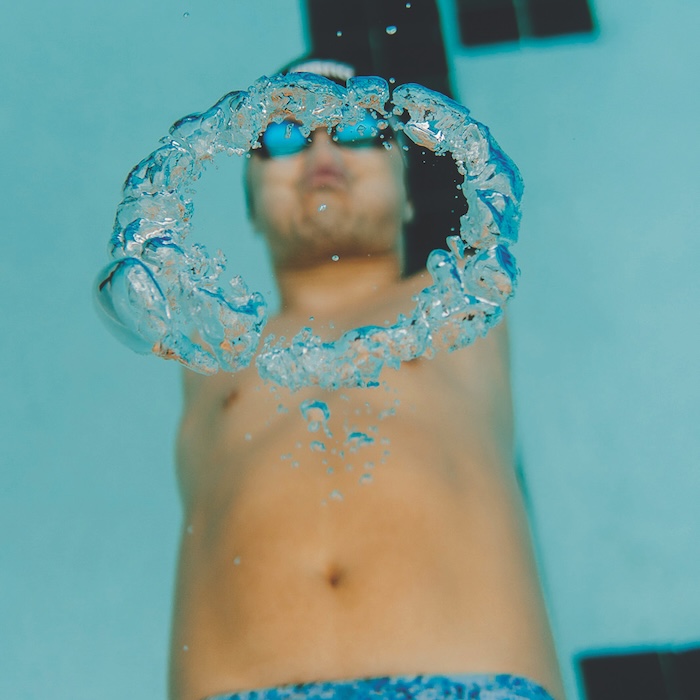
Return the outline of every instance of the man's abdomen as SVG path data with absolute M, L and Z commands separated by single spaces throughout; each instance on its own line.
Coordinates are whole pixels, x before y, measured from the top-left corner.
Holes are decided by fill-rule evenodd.
M 417 672 L 519 671 L 506 656 L 520 653 L 514 640 L 537 619 L 536 586 L 525 549 L 519 503 L 511 482 L 503 479 L 501 465 L 469 464 L 469 449 L 458 450 L 459 459 L 409 421 L 403 421 L 414 429 L 402 434 L 387 427 L 381 440 L 339 457 L 340 446 L 327 439 L 324 452 L 309 451 L 304 460 L 282 459 L 274 440 L 255 452 L 255 464 L 237 464 L 230 480 L 223 479 L 193 507 L 184 531 L 176 619 L 173 635 L 173 667 L 176 683 L 193 691 L 181 697 L 191 700 L 221 691 L 313 680 Z

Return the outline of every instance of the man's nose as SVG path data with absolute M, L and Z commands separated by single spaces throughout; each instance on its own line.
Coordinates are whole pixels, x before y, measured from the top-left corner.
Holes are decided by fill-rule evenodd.
M 325 154 L 330 157 L 337 157 L 340 155 L 338 146 L 331 135 L 325 128 L 320 128 L 313 131 L 311 135 L 311 145 L 308 150 L 310 154 L 321 156 Z

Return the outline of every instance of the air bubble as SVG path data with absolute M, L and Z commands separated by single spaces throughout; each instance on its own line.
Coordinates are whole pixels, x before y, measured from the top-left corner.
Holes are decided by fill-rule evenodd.
M 241 557 L 240 556 L 236 556 L 233 561 L 233 564 L 237 566 L 240 565 L 241 561 Z
M 337 340 L 326 342 L 305 328 L 289 342 L 269 337 L 261 350 L 258 346 L 268 313 L 262 293 L 249 291 L 240 276 L 226 284 L 219 279 L 226 263 L 222 256 L 186 240 L 194 211 L 191 187 L 218 153 L 248 155 L 269 122 L 293 114 L 305 136 L 320 125 L 335 126 L 339 116 L 358 107 L 371 110 L 386 103 L 388 83 L 379 78 L 364 78 L 347 90 L 318 76 L 293 74 L 262 79 L 247 91 L 230 92 L 208 110 L 181 118 L 152 154 L 135 166 L 127 177 L 111 243 L 112 260 L 101 272 L 94 290 L 104 319 L 113 333 L 136 352 L 151 352 L 163 358 L 174 359 L 200 373 L 237 372 L 255 361 L 260 378 L 294 391 L 307 385 L 329 389 L 377 386 L 383 367 L 397 367 L 403 362 L 467 346 L 501 320 L 506 301 L 513 295 L 519 271 L 507 247 L 517 240 L 523 184 L 516 167 L 495 143 L 486 127 L 470 118 L 467 108 L 416 84 L 393 86 L 389 112 L 403 117 L 402 131 L 420 150 L 453 156 L 464 179 L 463 192 L 470 206 L 458 232 L 466 247 L 476 252 L 466 260 L 457 260 L 452 253 L 438 248 L 427 262 L 433 282 L 416 297 L 413 313 L 390 321 L 385 328 L 363 327 L 346 331 Z M 388 35 L 398 31 L 394 24 L 384 26 Z M 203 341 L 202 345 L 191 340 L 198 335 Z
M 309 399 L 300 404 L 300 410 L 304 419 L 308 424 L 308 430 L 311 432 L 318 432 L 322 427 L 324 432 L 328 437 L 332 437 L 331 433 L 328 427 L 327 423 L 330 417 L 330 410 L 325 402 L 318 400 Z
M 335 254 L 336 255 L 332 255 L 331 259 L 336 262 L 339 261 L 340 258 L 339 255 Z
M 186 11 L 186 12 L 183 13 L 183 18 L 187 19 L 188 18 L 190 17 L 190 13 Z
M 327 204 L 324 203 L 324 204 L 319 205 L 318 210 L 319 212 L 323 212 L 327 210 Z
M 339 37 L 341 37 L 343 34 L 343 32 L 339 30 L 336 32 L 336 36 Z
M 371 474 L 365 473 L 360 477 L 359 482 L 362 484 L 366 484 L 371 483 L 373 479 L 373 475 Z
M 354 452 L 363 447 L 374 443 L 374 438 L 366 434 L 359 431 L 354 431 L 348 435 L 344 444 L 349 448 L 350 452 Z
M 390 25 L 386 27 L 386 32 L 388 35 L 392 35 L 396 34 L 398 28 L 394 25 Z

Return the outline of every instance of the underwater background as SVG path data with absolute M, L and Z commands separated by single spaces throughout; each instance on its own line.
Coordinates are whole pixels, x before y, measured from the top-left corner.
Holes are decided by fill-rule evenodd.
M 132 166 L 154 150 L 171 123 L 187 113 L 204 110 L 229 90 L 241 89 L 305 51 L 304 22 L 298 0 L 123 0 L 119 3 L 29 0 L 4 7 L 0 17 L 0 130 L 3 156 L 0 171 L 0 353 L 0 697 L 27 700 L 148 700 L 164 698 L 169 621 L 180 510 L 172 459 L 180 396 L 178 365 L 131 353 L 107 334 L 92 306 L 92 284 L 107 260 L 107 245 L 124 178 Z M 700 642 L 700 282 L 698 87 L 700 6 L 692 0 L 595 0 L 597 33 L 468 50 L 459 45 L 453 0 L 440 1 L 444 34 L 458 95 L 520 167 L 526 184 L 521 241 L 513 248 L 523 275 L 509 314 L 519 451 L 551 619 L 571 700 L 578 697 L 574 658 L 592 650 L 677 646 Z M 243 273 L 249 285 L 275 297 L 265 250 L 246 222 L 239 159 L 218 160 L 198 184 L 193 238 L 229 253 L 229 273 Z

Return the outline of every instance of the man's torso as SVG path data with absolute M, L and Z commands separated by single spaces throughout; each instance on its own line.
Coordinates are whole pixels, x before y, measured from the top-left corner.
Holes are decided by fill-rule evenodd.
M 253 367 L 236 374 L 186 378 L 186 399 L 178 449 L 179 473 L 185 509 L 171 658 L 173 694 L 179 699 L 194 700 L 219 692 L 307 681 L 407 673 L 502 672 L 522 674 L 552 688 L 556 673 L 512 461 L 511 422 L 504 331 L 498 329 L 465 350 L 404 364 L 400 371 L 386 370 L 377 388 L 328 391 L 310 387 L 294 393 L 263 383 Z M 305 418 L 299 406 L 305 401 L 324 401 L 331 414 L 326 426 L 312 423 L 323 415 L 313 407 Z

